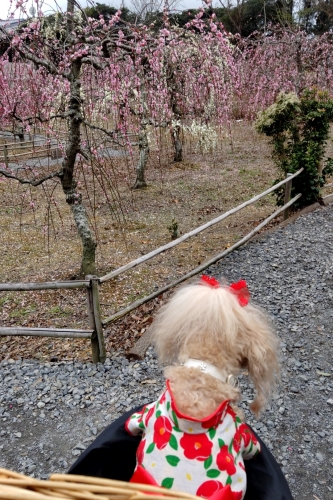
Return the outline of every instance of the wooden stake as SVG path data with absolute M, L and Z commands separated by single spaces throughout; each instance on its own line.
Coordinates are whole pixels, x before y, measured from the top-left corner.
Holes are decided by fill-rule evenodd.
M 95 331 L 91 338 L 93 363 L 97 363 L 100 362 L 104 363 L 106 359 L 106 354 L 102 322 L 101 317 L 99 294 L 99 280 L 97 276 L 89 275 L 85 278 L 90 280 L 90 286 L 87 290 L 87 302 L 90 327 Z
M 4 154 L 5 164 L 8 169 L 8 150 L 7 145 L 4 145 Z
M 99 296 L 99 280 L 97 276 L 93 276 L 91 279 L 93 306 L 95 326 L 96 331 L 98 340 L 99 348 L 99 362 L 104 363 L 106 359 L 106 354 L 104 338 L 102 322 L 101 317 L 100 303 Z
M 292 181 L 293 180 L 289 178 L 292 177 L 293 174 L 289 173 L 287 173 L 287 179 L 290 179 L 286 182 L 285 187 L 285 192 L 284 201 L 284 205 L 288 203 L 289 202 L 291 198 Z M 283 215 L 284 220 L 288 219 L 289 218 L 290 208 L 289 206 L 284 210 Z
M 93 331 L 91 338 L 92 360 L 94 364 L 99 362 L 99 344 L 95 325 L 94 312 L 93 301 L 92 288 L 91 283 L 92 275 L 87 275 L 85 279 L 90 281 L 90 287 L 87 288 L 87 306 L 89 322 L 89 326 Z

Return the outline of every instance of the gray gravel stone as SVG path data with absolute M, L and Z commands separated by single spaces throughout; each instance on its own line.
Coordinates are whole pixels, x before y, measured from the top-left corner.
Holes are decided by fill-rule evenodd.
M 293 223 L 239 249 L 207 271 L 217 277 L 223 276 L 231 282 L 242 278 L 247 280 L 253 301 L 260 305 L 270 314 L 281 341 L 281 380 L 274 396 L 258 423 L 247 409 L 253 397 L 253 387 L 245 373 L 239 379 L 242 395 L 241 405 L 245 412 L 247 421 L 255 428 L 283 468 L 296 500 L 306 500 L 315 496 L 321 500 L 333 498 L 333 460 L 332 456 L 333 432 L 332 406 L 333 402 L 333 364 L 332 359 L 333 329 L 333 207 L 329 206 L 302 217 Z M 106 426 L 130 408 L 154 400 L 164 384 L 162 373 L 157 366 L 155 354 L 150 347 L 143 361 L 129 361 L 117 353 L 108 358 L 104 366 L 72 362 L 55 362 L 43 364 L 34 360 L 7 360 L 0 363 L 0 466 L 43 478 L 54 472 L 64 472 Z
M 243 278 L 247 280 L 253 300 L 269 312 L 281 341 L 281 357 L 282 367 L 281 380 L 275 396 L 261 418 L 263 425 L 258 432 L 265 442 L 271 442 L 271 449 L 286 475 L 296 500 L 309 499 L 315 497 L 323 500 L 333 497 L 333 472 L 327 456 L 332 456 L 333 432 L 332 408 L 333 404 L 333 364 L 332 359 L 333 335 L 333 210 L 332 205 L 299 218 L 293 223 L 239 249 L 208 270 L 215 276 L 223 276 L 230 282 Z M 249 414 L 246 402 L 251 397 L 250 392 L 242 403 L 249 423 L 253 424 L 253 417 Z

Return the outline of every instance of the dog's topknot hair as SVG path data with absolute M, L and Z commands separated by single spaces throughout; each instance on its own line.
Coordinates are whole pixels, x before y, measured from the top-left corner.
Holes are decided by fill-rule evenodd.
M 189 357 L 203 359 L 221 368 L 226 368 L 232 373 L 239 371 L 240 367 L 247 366 L 256 389 L 256 397 L 250 407 L 257 415 L 264 405 L 272 389 L 278 370 L 277 352 L 278 348 L 278 340 L 267 317 L 260 308 L 250 303 L 243 308 L 240 304 L 236 295 L 231 292 L 228 286 L 214 287 L 201 283 L 181 287 L 160 310 L 152 325 L 152 332 L 156 351 L 162 364 L 178 365 Z

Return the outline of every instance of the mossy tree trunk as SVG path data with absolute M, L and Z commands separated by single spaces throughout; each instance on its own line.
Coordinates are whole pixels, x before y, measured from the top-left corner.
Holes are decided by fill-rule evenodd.
M 179 162 L 183 161 L 183 147 L 182 142 L 180 137 L 181 131 L 180 125 L 176 125 L 172 127 L 172 137 L 174 148 L 174 162 Z
M 82 196 L 77 191 L 77 186 L 74 175 L 75 162 L 81 146 L 81 132 L 82 116 L 81 109 L 82 105 L 80 93 L 81 82 L 80 81 L 82 63 L 80 58 L 72 62 L 70 77 L 70 92 L 68 128 L 68 140 L 66 150 L 66 155 L 63 161 L 63 171 L 60 178 L 64 194 L 69 205 L 72 213 L 82 245 L 82 256 L 80 272 L 80 276 L 83 277 L 89 274 L 96 274 L 95 253 L 97 245 L 90 228 L 86 210 L 82 202 Z
M 138 162 L 136 168 L 136 179 L 134 184 L 133 189 L 139 189 L 147 187 L 147 184 L 145 178 L 145 171 L 148 160 L 149 154 L 149 144 L 147 134 L 147 125 L 145 120 L 142 120 L 139 135 L 139 157 Z
M 136 179 L 134 184 L 133 189 L 141 189 L 147 187 L 147 184 L 145 178 L 145 170 L 147 165 L 149 154 L 149 143 L 148 139 L 147 128 L 149 123 L 148 116 L 148 109 L 146 97 L 146 90 L 143 83 L 141 86 L 140 101 L 141 101 L 140 124 L 140 128 L 138 140 L 139 150 L 139 157 L 138 162 L 136 168 Z

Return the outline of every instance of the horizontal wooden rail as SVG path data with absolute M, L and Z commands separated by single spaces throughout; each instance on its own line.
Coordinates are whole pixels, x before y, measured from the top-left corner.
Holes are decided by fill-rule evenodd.
M 333 181 L 332 183 L 326 184 L 322 187 L 322 189 L 327 188 L 333 187 Z
M 76 281 L 73 281 L 66 282 L 57 282 L 23 283 L 0 283 L 0 291 L 27 291 L 36 290 L 59 289 L 64 289 L 87 288 L 90 286 L 90 282 L 88 280 Z
M 102 321 L 103 328 L 104 327 L 117 320 L 142 305 L 190 278 L 198 274 L 230 253 L 234 250 L 241 246 L 249 240 L 273 219 L 300 198 L 303 195 L 298 194 L 287 203 L 278 209 L 244 237 L 226 250 L 194 269 L 190 272 L 172 283 L 141 299 L 140 299 Z
M 53 143 L 52 140 L 48 140 L 46 139 L 44 144 L 38 145 L 36 144 L 34 147 L 34 142 L 32 142 L 32 145 L 27 146 L 23 146 L 17 143 L 16 144 L 16 148 L 15 146 L 11 147 L 10 148 L 7 144 L 0 146 L 3 149 L 7 148 L 6 149 L 8 150 L 13 149 L 17 149 L 21 150 L 26 149 L 32 150 L 35 148 L 41 148 L 44 146 L 56 146 L 58 143 L 55 139 Z
M 7 147 L 12 146 L 24 147 L 26 146 L 20 146 L 23 144 L 30 144 L 42 141 L 48 140 L 50 140 L 45 137 L 45 139 L 38 139 L 27 141 L 18 141 L 20 140 L 10 143 L 6 143 L 1 146 L 2 147 L 6 146 Z M 1 137 L 1 132 L 0 134 L 0 139 Z
M 42 144 L 39 146 L 35 146 L 34 148 L 30 146 L 24 146 L 21 148 L 12 148 L 13 150 L 15 149 L 19 149 L 21 152 L 23 148 L 28 150 L 27 152 L 19 153 L 23 155 L 27 155 L 30 153 L 38 153 L 41 151 L 45 151 L 40 149 L 41 148 L 47 146 L 47 151 L 52 148 L 55 148 L 58 144 L 56 143 L 52 143 L 54 144 Z M 16 156 L 15 153 L 13 153 L 11 149 L 7 148 L 3 148 L 3 149 L 7 149 L 7 153 L 12 156 Z M 2 155 L 0 156 L 4 156 L 6 155 Z
M 47 337 L 70 338 L 84 338 L 91 339 L 94 330 L 67 329 L 38 328 L 11 327 L 0 327 L 0 336 L 42 336 Z
M 268 194 L 274 191 L 278 188 L 291 180 L 302 172 L 304 168 L 301 168 L 294 174 L 283 180 L 260 194 L 256 196 L 216 218 L 197 228 L 187 233 L 181 237 L 143 256 L 136 259 L 104 276 L 99 278 L 99 282 L 103 283 L 149 260 L 159 254 L 181 243 L 191 237 L 201 232 L 211 226 L 221 221 L 242 209 L 252 204 Z
M 38 154 L 45 152 L 49 152 L 50 153 L 57 150 L 57 148 L 52 148 L 54 149 L 48 148 L 45 149 L 36 151 L 31 151 L 31 153 Z M 28 150 L 27 152 L 18 154 L 11 154 L 9 153 L 12 158 L 16 159 L 17 157 L 26 156 L 30 154 L 30 153 Z M 5 156 L 2 158 L 6 159 Z M 33 159 L 32 157 L 31 159 Z
M 44 141 L 45 142 L 52 141 L 56 141 L 57 139 L 56 137 L 52 136 L 46 136 L 43 138 L 37 138 L 33 140 L 25 141 L 20 141 L 20 140 L 10 143 L 6 143 L 1 145 L 1 147 L 5 147 L 3 146 L 9 147 L 13 146 L 13 148 L 16 146 L 20 148 L 26 147 L 30 147 L 28 146 L 23 146 L 21 145 L 28 144 L 33 144 L 35 143 Z M 63 132 L 59 132 L 61 133 L 57 133 L 57 135 L 66 135 L 67 137 L 67 134 Z M 0 131 L 0 138 L 2 137 Z

